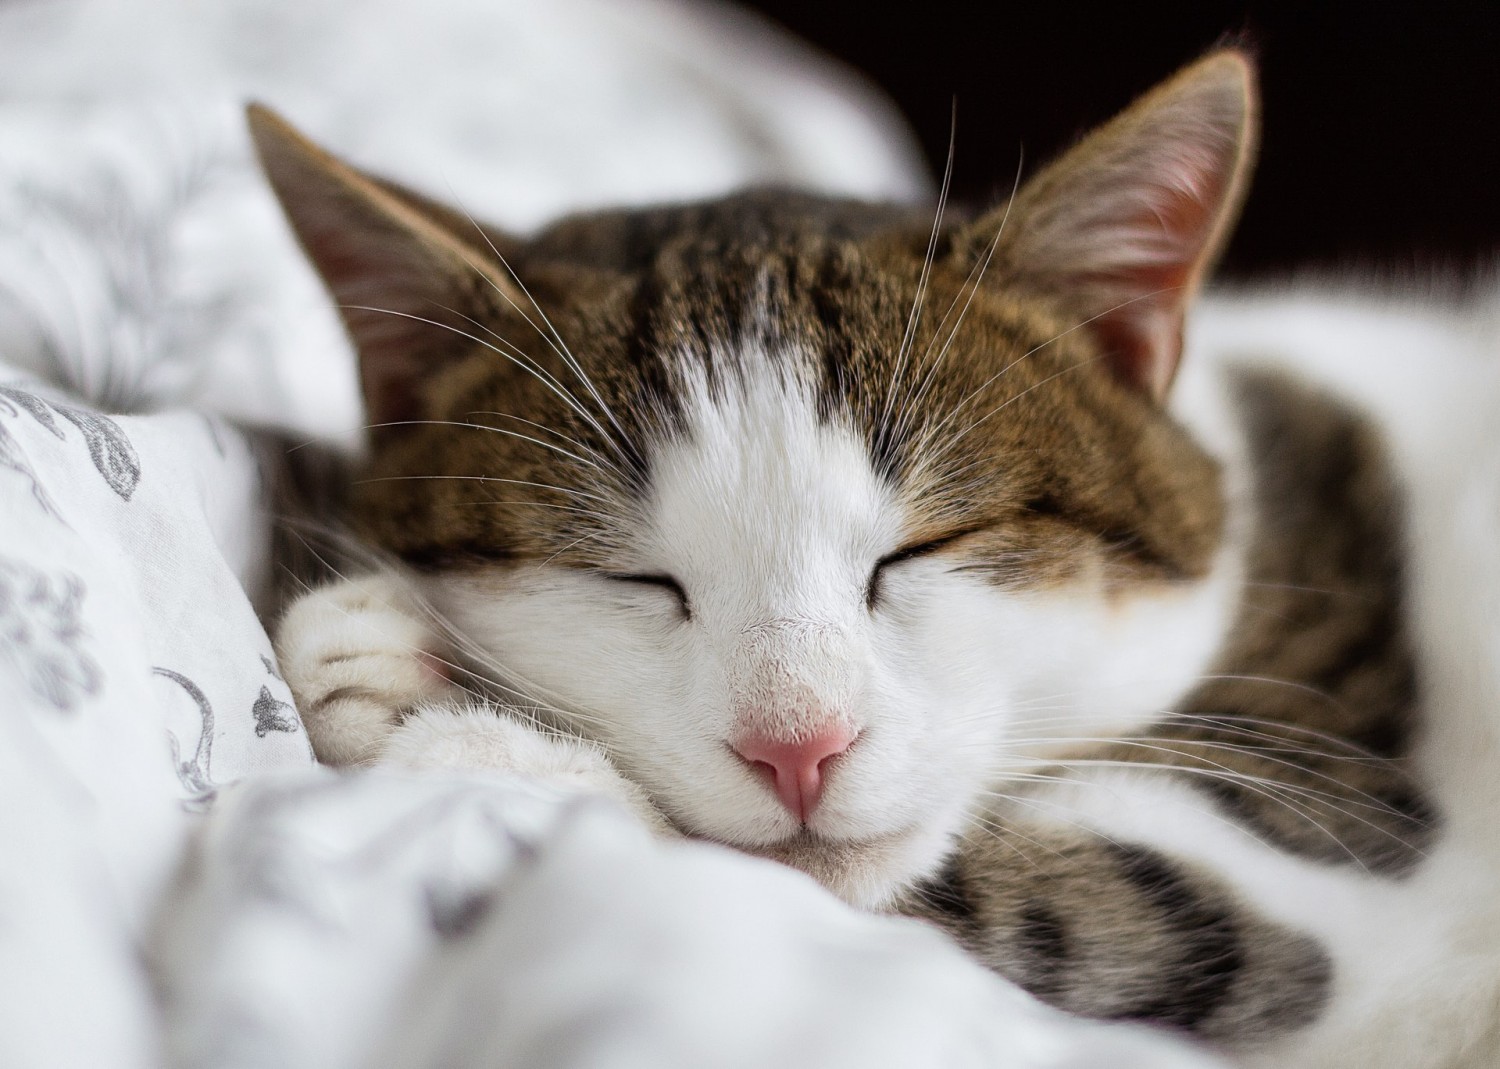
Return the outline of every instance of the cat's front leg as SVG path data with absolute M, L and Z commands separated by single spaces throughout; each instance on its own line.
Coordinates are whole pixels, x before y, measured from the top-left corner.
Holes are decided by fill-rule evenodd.
M 969 832 L 941 875 L 908 893 L 900 911 L 937 923 L 988 966 L 1045 1001 L 1069 1011 L 1096 1018 L 1140 1021 L 1169 1026 L 1229 1048 L 1260 1044 L 1306 1026 L 1325 1009 L 1332 978 L 1331 960 L 1318 941 L 1263 917 L 1211 871 L 1146 845 L 1117 841 L 1082 826 L 1028 821 L 1007 823 L 1003 816 Z
M 378 766 L 413 771 L 473 771 L 510 773 L 570 792 L 604 795 L 622 804 L 659 836 L 676 836 L 676 832 L 642 788 L 621 774 L 605 752 L 595 744 L 536 723 L 520 711 L 477 702 L 417 707 L 386 739 Z

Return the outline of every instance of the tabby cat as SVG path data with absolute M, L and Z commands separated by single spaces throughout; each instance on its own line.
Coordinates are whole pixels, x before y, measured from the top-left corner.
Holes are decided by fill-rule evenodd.
M 979 216 L 759 189 L 713 201 L 570 216 L 524 240 L 340 162 L 259 106 L 249 116 L 264 168 L 354 339 L 370 422 L 368 455 L 350 489 L 352 523 L 389 564 L 306 593 L 279 623 L 278 652 L 316 750 L 325 763 L 508 769 L 615 795 L 661 833 L 716 841 L 802 869 L 851 904 L 927 918 L 996 970 L 1046 1001 L 1082 1014 L 1174 1026 L 1250 1064 L 1429 1065 L 1475 1040 L 1403 1006 L 1421 981 L 1380 958 L 1395 901 L 1415 887 L 1447 820 L 1415 758 L 1422 685 L 1405 606 L 1402 498 L 1380 438 L 1360 412 L 1278 372 L 1235 370 L 1174 388 L 1188 314 L 1243 198 L 1258 133 L 1253 65 L 1228 49 L 1191 64 Z

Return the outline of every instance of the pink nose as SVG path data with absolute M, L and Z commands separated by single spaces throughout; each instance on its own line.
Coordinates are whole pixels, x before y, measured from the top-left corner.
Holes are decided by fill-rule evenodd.
M 835 727 L 818 732 L 808 738 L 795 742 L 759 736 L 745 736 L 734 743 L 733 748 L 752 767 L 773 777 L 777 796 L 788 811 L 804 823 L 810 818 L 822 793 L 825 766 L 830 760 L 846 751 L 857 735 L 856 731 L 843 727 Z

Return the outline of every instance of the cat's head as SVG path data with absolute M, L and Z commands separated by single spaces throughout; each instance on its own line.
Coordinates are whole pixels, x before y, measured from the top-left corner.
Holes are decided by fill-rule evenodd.
M 432 599 L 463 634 L 469 662 L 598 741 L 683 830 L 797 864 L 852 901 L 873 905 L 933 869 L 999 774 L 1030 768 L 1060 741 L 1112 735 L 1148 720 L 1211 655 L 1229 614 L 1219 469 L 1162 409 L 1179 358 L 1184 314 L 1239 205 L 1255 135 L 1252 72 L 1242 55 L 1221 51 L 1184 70 L 978 218 L 933 222 L 933 209 L 838 202 L 784 191 L 757 191 L 705 203 L 570 217 L 526 240 L 479 227 L 460 212 L 346 167 L 261 109 L 251 113 L 260 155 L 300 239 L 334 295 L 357 347 L 372 431 L 369 461 L 356 489 L 358 519 L 368 537 L 416 566 Z

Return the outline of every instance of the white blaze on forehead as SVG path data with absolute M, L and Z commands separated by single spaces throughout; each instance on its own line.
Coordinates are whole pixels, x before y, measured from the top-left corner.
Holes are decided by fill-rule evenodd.
M 652 463 L 651 549 L 693 596 L 720 598 L 716 614 L 729 613 L 747 628 L 780 619 L 797 618 L 837 625 L 863 609 L 863 593 L 873 562 L 896 546 L 901 530 L 901 513 L 894 495 L 872 468 L 863 436 L 841 414 L 820 421 L 810 362 L 799 352 L 769 352 L 756 348 L 715 359 L 722 371 L 710 385 L 699 361 L 683 360 L 685 431 L 660 447 Z

